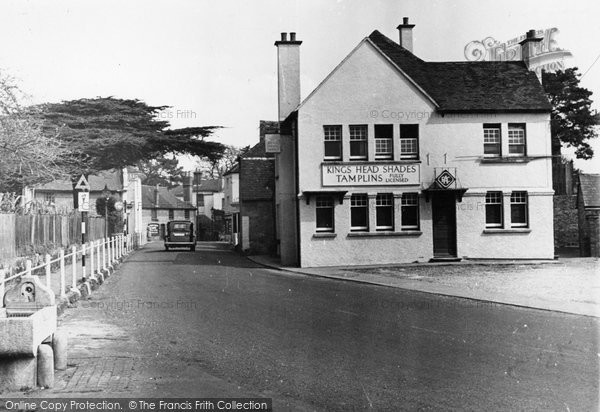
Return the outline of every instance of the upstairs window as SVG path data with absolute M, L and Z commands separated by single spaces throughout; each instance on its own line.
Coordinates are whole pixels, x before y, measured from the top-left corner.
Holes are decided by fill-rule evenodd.
M 342 160 L 342 126 L 336 125 L 334 126 L 324 126 L 324 154 L 325 152 L 324 160 Z
M 368 130 L 366 125 L 349 125 L 350 137 L 350 160 L 367 160 L 367 153 Z
M 500 124 L 483 124 L 484 142 L 484 157 L 501 157 L 501 128 Z
M 204 194 L 197 194 L 196 198 L 197 202 L 197 206 L 200 207 L 204 207 L 205 203 Z
M 174 211 L 173 209 L 169 209 L 168 214 L 169 220 L 173 220 L 174 218 Z
M 512 124 L 508 123 L 508 133 L 509 155 L 514 156 L 526 156 L 526 141 L 525 124 Z
M 382 194 L 377 194 L 376 201 L 376 230 L 393 230 L 394 222 L 394 209 L 393 198 L 392 194 L 386 193 Z
M 403 193 L 401 201 L 401 229 L 406 230 L 415 229 L 419 229 L 419 210 L 418 193 Z
M 511 227 L 528 227 L 528 199 L 527 192 L 523 191 L 516 191 L 511 193 Z
M 158 221 L 158 216 L 157 209 L 153 208 L 152 210 L 151 208 L 151 221 Z
M 495 191 L 491 191 L 486 193 L 485 203 L 486 223 L 486 227 L 491 228 L 499 228 L 503 227 L 503 201 L 502 192 Z
M 351 207 L 351 231 L 368 231 L 368 223 L 369 219 L 368 214 L 368 198 L 366 194 L 353 194 L 350 199 Z
M 184 212 L 184 217 L 185 219 L 189 219 L 190 217 L 190 210 L 186 209 Z
M 400 125 L 400 155 L 401 159 L 419 159 L 419 143 L 418 145 L 419 137 L 419 128 L 418 124 L 406 124 Z
M 316 232 L 334 232 L 334 204 L 332 196 L 316 196 Z
M 393 158 L 393 125 L 375 125 L 375 159 L 381 159 L 381 160 Z

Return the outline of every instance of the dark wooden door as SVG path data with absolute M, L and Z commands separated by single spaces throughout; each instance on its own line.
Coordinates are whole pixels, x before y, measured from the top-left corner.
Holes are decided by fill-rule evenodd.
M 456 203 L 454 194 L 436 194 L 432 200 L 433 241 L 434 257 L 456 257 L 457 252 L 456 243 Z

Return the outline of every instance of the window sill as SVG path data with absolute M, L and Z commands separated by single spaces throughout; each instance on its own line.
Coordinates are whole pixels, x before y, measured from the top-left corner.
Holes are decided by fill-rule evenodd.
M 323 232 L 321 233 L 314 233 L 312 237 L 315 238 L 334 238 L 338 235 L 335 233 Z
M 395 232 L 393 231 L 367 232 L 352 232 L 347 234 L 347 237 L 399 237 L 414 236 L 418 236 L 422 235 L 422 232 L 417 230 L 408 230 L 406 231 Z
M 499 229 L 487 228 L 489 229 L 484 229 L 483 233 L 486 234 L 522 234 L 530 233 L 532 229 L 528 228 L 515 228 L 503 229 Z
M 503 156 L 501 157 L 485 157 L 481 159 L 481 163 L 484 164 L 509 163 L 529 163 L 532 159 L 531 157 L 523 156 Z

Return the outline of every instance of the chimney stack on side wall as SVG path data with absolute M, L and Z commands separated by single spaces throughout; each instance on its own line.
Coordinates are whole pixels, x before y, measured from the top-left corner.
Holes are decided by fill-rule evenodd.
M 537 54 L 538 44 L 544 39 L 536 37 L 536 29 L 530 29 L 526 34 L 525 39 L 520 42 L 521 48 L 521 59 L 530 71 L 531 61 Z M 535 71 L 541 84 L 541 71 Z
M 402 25 L 397 26 L 399 33 L 399 44 L 404 48 L 412 53 L 413 53 L 413 35 L 412 31 L 415 26 L 414 24 L 409 24 L 409 18 L 404 16 Z
M 286 33 L 281 33 L 281 40 L 274 42 L 277 48 L 278 74 L 278 105 L 279 121 L 285 120 L 289 114 L 295 110 L 300 103 L 300 46 L 303 41 L 296 40 L 296 33 L 291 32 L 289 41 Z
M 191 172 L 185 172 L 184 176 L 183 177 L 183 200 L 187 202 L 190 202 L 192 198 L 192 181 L 193 177 Z

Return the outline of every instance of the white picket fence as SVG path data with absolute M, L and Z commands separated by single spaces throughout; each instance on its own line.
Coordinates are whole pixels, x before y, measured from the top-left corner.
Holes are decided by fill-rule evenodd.
M 56 285 L 52 285 L 52 265 L 58 263 L 59 269 L 59 292 L 56 297 L 65 298 L 67 293 L 72 290 L 78 291 L 77 287 L 79 280 L 97 279 L 97 276 L 103 276 L 117 262 L 136 248 L 141 242 L 141 234 L 132 234 L 122 235 L 123 234 L 88 242 L 80 246 L 72 246 L 66 254 L 65 249 L 60 249 L 57 258 L 53 259 L 48 253 L 43 263 L 34 267 L 31 260 L 26 260 L 25 270 L 6 278 L 6 270 L 0 270 L 0 308 L 4 307 L 3 298 L 7 283 L 26 275 L 30 275 L 40 269 L 44 269 L 46 286 L 51 290 L 55 290 Z M 66 267 L 67 263 L 71 263 L 71 273 L 67 275 Z M 81 264 L 85 259 L 85 265 Z

